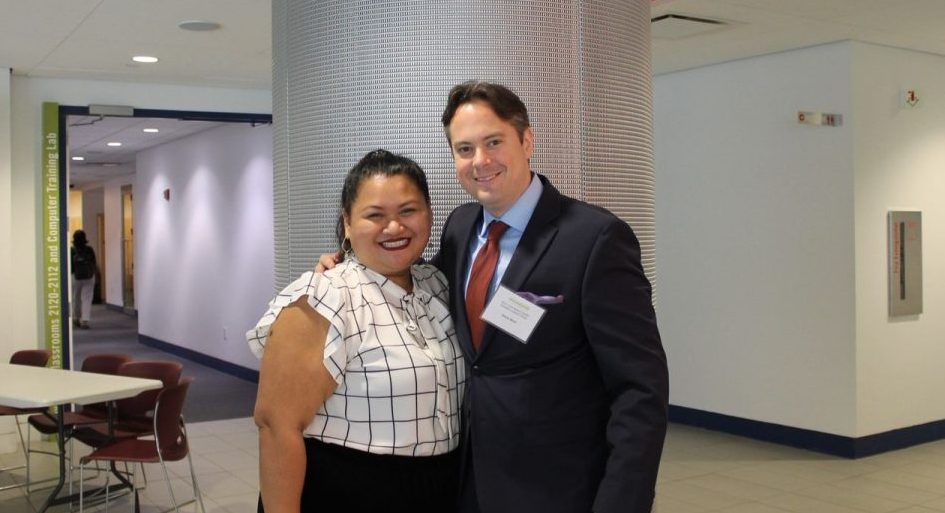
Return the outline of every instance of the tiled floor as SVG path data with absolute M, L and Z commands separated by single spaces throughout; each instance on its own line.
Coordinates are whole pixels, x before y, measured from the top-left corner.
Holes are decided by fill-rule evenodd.
M 661 513 L 727 512 L 732 513 L 780 513 L 785 511 L 801 513 L 923 513 L 945 512 L 945 440 L 857 460 L 848 460 L 673 424 L 668 436 L 659 478 L 655 511 Z
M 847 460 L 678 425 L 671 425 L 660 474 L 655 513 L 691 513 L 714 512 L 743 513 L 888 513 L 945 513 L 945 440 L 859 460 Z M 258 478 L 256 429 L 250 418 L 188 424 L 196 470 L 208 513 L 246 513 L 255 511 Z M 154 513 L 166 509 L 171 503 L 159 465 L 148 467 L 149 485 L 140 493 L 142 513 Z M 0 513 L 32 513 L 48 491 L 36 491 L 27 497 L 21 490 L 0 492 Z M 177 497 L 191 497 L 186 462 L 172 463 L 171 481 Z M 38 472 L 48 476 L 56 470 L 51 457 L 36 456 Z M 110 511 L 129 511 L 127 496 L 111 504 Z M 21 454 L 0 455 L 0 465 L 22 460 Z M 0 485 L 8 483 L 11 475 L 0 473 Z M 194 503 L 182 510 L 190 512 L 200 511 Z M 69 510 L 65 505 L 49 511 L 60 512 Z
M 197 423 L 188 423 L 187 427 L 194 465 L 207 513 L 255 513 L 258 489 L 257 430 L 250 417 Z M 146 469 L 148 484 L 139 494 L 141 513 L 156 513 L 168 509 L 172 504 L 164 476 L 159 464 L 148 464 Z M 21 488 L 0 492 L 0 513 L 33 513 L 48 495 L 48 489 L 35 490 L 27 496 Z M 187 459 L 169 464 L 170 481 L 178 502 L 193 498 Z M 45 477 L 54 476 L 59 471 L 54 457 L 33 454 L 33 473 Z M 130 512 L 129 495 L 110 502 L 109 512 Z M 23 462 L 23 456 L 20 452 L 0 456 L 0 467 Z M 11 476 L 7 473 L 0 473 L 0 486 L 10 483 Z M 200 511 L 194 502 L 180 509 L 189 513 Z M 47 510 L 56 513 L 70 511 L 66 504 Z M 85 510 L 96 512 L 104 510 L 104 504 Z M 15 471 L 16 481 L 22 481 L 24 471 Z M 34 447 L 40 445 L 52 448 L 51 442 L 34 443 Z M 139 471 L 137 480 L 139 486 L 144 482 Z M 87 485 L 103 482 L 97 479 Z M 78 451 L 81 444 L 75 444 Z

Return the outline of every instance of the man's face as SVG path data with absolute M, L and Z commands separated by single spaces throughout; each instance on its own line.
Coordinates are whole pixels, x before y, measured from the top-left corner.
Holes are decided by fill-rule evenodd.
M 480 101 L 474 101 L 461 105 L 457 110 L 448 127 L 452 152 L 459 182 L 467 192 L 477 200 L 494 216 L 500 216 L 508 210 L 527 188 L 531 179 L 529 160 L 533 151 L 533 136 L 530 128 L 526 129 L 521 138 L 512 124 L 498 117 L 487 103 Z

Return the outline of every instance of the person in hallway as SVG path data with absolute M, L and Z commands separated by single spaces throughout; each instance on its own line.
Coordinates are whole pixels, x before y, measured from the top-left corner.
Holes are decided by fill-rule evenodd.
M 84 329 L 90 328 L 89 324 L 97 270 L 96 259 L 94 251 L 88 244 L 86 233 L 82 230 L 76 230 L 73 235 L 73 245 L 70 252 L 72 281 L 72 314 L 74 326 Z
M 446 279 L 433 265 L 415 265 L 429 241 L 432 219 L 427 181 L 421 168 L 412 160 L 379 149 L 364 156 L 348 173 L 342 191 L 342 211 L 337 227 L 338 242 L 347 255 L 344 263 L 323 274 L 306 273 L 279 293 L 255 328 L 246 333 L 251 349 L 262 358 L 255 416 L 260 435 L 260 509 L 270 513 L 321 511 L 369 512 L 380 511 L 454 511 L 458 487 L 460 423 L 466 368 L 449 312 Z
M 641 265 L 639 244 L 630 227 L 607 210 L 561 195 L 547 178 L 530 170 L 535 140 L 525 105 L 514 92 L 498 84 L 472 80 L 451 89 L 442 120 L 460 184 L 477 201 L 455 208 L 444 225 L 439 252 L 432 261 L 449 279 L 451 307 L 460 344 L 471 367 L 466 396 L 460 510 L 465 513 L 533 512 L 538 513 L 643 513 L 651 510 L 667 421 L 668 372 L 651 299 L 651 288 Z M 337 258 L 323 254 L 316 269 L 331 267 Z

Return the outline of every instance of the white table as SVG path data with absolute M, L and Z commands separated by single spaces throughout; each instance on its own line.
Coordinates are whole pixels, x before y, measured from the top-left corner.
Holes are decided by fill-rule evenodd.
M 71 497 L 59 498 L 65 479 L 65 442 L 66 434 L 62 421 L 65 404 L 87 404 L 112 401 L 133 396 L 145 391 L 163 388 L 163 383 L 159 380 L 110 375 L 21 365 L 0 364 L 0 405 L 22 408 L 43 408 L 56 406 L 58 410 L 59 435 L 57 439 L 60 464 L 59 482 L 38 512 L 43 513 L 49 506 L 71 501 Z

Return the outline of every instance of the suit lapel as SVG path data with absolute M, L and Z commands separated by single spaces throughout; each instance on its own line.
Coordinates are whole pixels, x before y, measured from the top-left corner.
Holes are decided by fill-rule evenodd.
M 466 270 L 469 265 L 469 245 L 476 236 L 474 231 L 483 217 L 481 205 L 477 209 L 468 209 L 477 215 L 467 215 L 456 220 L 456 247 L 458 264 L 453 271 L 453 289 L 451 293 L 453 297 L 453 304 L 457 306 L 452 313 L 454 317 L 454 324 L 458 339 L 469 361 L 474 361 L 477 352 L 473 349 L 465 304 L 465 286 Z
M 557 233 L 558 229 L 556 221 L 560 214 L 561 206 L 561 194 L 541 175 L 537 176 L 542 180 L 543 188 L 542 193 L 537 205 L 507 268 L 500 283 L 512 291 L 519 291 L 550 245 Z M 497 330 L 490 324 L 486 323 L 480 355 L 486 351 Z M 469 339 L 468 324 L 465 319 L 464 311 L 464 323 L 467 341 Z

